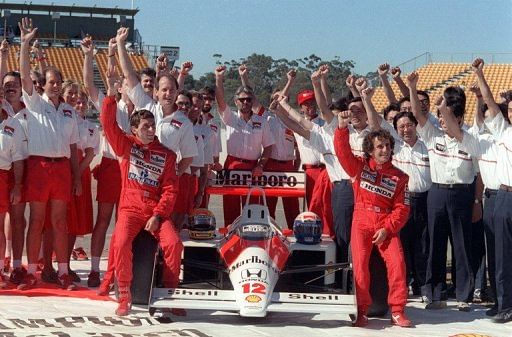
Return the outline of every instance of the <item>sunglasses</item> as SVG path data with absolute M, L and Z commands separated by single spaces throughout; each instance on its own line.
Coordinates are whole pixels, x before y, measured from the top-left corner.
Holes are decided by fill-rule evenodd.
M 252 102 L 252 98 L 248 97 L 244 98 L 238 98 L 238 100 L 242 103 L 250 103 Z

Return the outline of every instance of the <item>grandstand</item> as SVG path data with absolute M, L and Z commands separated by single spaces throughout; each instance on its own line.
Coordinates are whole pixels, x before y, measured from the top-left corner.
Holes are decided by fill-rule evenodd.
M 471 63 L 429 63 L 416 69 L 419 75 L 418 89 L 424 90 L 428 92 L 430 96 L 431 106 L 431 111 L 434 107 L 434 103 L 437 97 L 441 95 L 445 87 L 450 86 L 459 86 L 467 88 L 477 80 L 471 69 Z M 512 89 L 512 64 L 486 64 L 484 68 L 485 75 L 493 95 L 497 98 L 501 90 L 507 90 Z M 469 125 L 473 124 L 476 102 L 475 96 L 466 89 L 466 111 L 465 122 Z M 373 101 L 378 112 L 381 111 L 388 103 L 383 91 L 382 87 L 378 87 L 375 92 Z M 401 93 L 396 83 L 392 81 L 391 86 L 397 98 L 402 97 Z M 402 77 L 405 83 L 407 74 L 403 74 Z

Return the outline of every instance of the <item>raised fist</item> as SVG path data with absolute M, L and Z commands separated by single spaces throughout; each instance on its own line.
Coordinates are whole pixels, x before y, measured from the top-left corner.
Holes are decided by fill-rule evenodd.
M 411 72 L 406 78 L 407 84 L 409 88 L 414 87 L 416 87 L 419 77 L 418 73 L 414 71 L 415 72 Z
M 190 71 L 191 71 L 193 67 L 193 63 L 191 61 L 187 61 L 183 63 L 182 62 L 181 73 L 183 75 L 188 75 Z
M 355 87 L 355 81 L 356 79 L 354 75 L 349 75 L 346 80 L 346 85 L 349 87 Z
M 338 126 L 341 130 L 342 129 L 348 126 L 349 122 L 352 117 L 352 114 L 350 110 L 346 110 L 341 112 L 338 114 Z
M 367 87 L 361 91 L 361 95 L 364 100 L 371 100 L 372 97 L 375 91 L 376 90 L 372 87 Z
M 321 65 L 318 70 L 321 76 L 326 76 L 328 74 L 329 70 L 329 65 L 327 64 L 323 64 L 325 65 Z
M 480 58 L 476 58 L 472 63 L 472 69 L 476 72 L 481 72 L 483 69 L 484 64 L 484 60 Z
M 296 70 L 294 69 L 290 69 L 287 73 L 287 77 L 288 81 L 291 81 L 295 79 L 296 75 Z
M 365 89 L 368 85 L 366 79 L 367 78 L 361 77 L 355 81 L 355 86 L 357 90 L 361 93 L 361 91 Z
M 391 73 L 394 79 L 395 78 L 400 77 L 401 73 L 401 71 L 400 67 L 397 66 L 391 69 Z
M 219 66 L 215 68 L 215 73 L 216 77 L 223 77 L 225 74 L 226 70 L 226 66 L 222 66 L 224 65 L 220 66 Z
M 244 64 L 243 64 L 241 65 L 240 65 L 238 69 L 240 77 L 244 77 L 244 76 L 248 75 L 248 71 L 249 71 L 248 67 Z
M 378 72 L 379 76 L 386 76 L 388 73 L 390 69 L 390 65 L 387 63 L 385 63 L 378 66 Z

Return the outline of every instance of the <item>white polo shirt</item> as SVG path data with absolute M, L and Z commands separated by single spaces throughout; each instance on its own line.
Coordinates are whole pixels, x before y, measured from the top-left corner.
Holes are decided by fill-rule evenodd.
M 99 152 L 100 139 L 98 127 L 94 124 L 87 120 L 77 115 L 77 123 L 79 132 L 79 136 L 80 140 L 77 144 L 77 148 L 83 151 L 87 148 L 92 148 L 96 156 Z
M 317 150 L 310 145 L 310 141 L 297 134 L 294 134 L 296 140 L 300 155 L 301 163 L 308 165 L 319 165 L 322 161 L 322 156 L 321 152 Z M 316 117 L 310 121 L 319 126 L 323 126 L 325 123 L 325 121 L 319 117 Z
M 40 95 L 34 90 L 30 97 L 23 89 L 23 100 L 29 112 L 27 120 L 28 155 L 51 157 L 70 157 L 70 144 L 77 144 L 79 140 L 78 128 L 74 109 L 66 103 L 61 102 L 57 108 L 50 102 L 46 94 Z
M 492 133 L 495 139 L 497 139 L 497 154 L 496 175 L 499 183 L 509 186 L 512 186 L 512 126 L 506 121 L 501 113 L 499 113 L 492 119 L 489 118 L 485 120 L 485 124 Z
M 424 126 L 417 125 L 417 130 L 428 149 L 432 182 L 443 184 L 470 184 L 474 181 L 475 171 L 473 160 L 479 156 L 478 143 L 475 137 L 463 129 L 463 139 L 461 143 L 457 139 L 448 137 L 442 130 L 435 127 L 431 122 L 427 120 Z
M 200 124 L 198 122 L 195 124 L 193 124 L 194 134 L 196 135 L 200 135 L 202 138 L 204 145 L 204 165 L 206 165 L 213 164 L 212 139 L 212 132 L 209 126 Z
M 281 120 L 277 116 L 270 114 L 268 118 L 268 122 L 272 133 L 274 135 L 275 143 L 271 148 L 270 158 L 282 161 L 286 161 L 295 160 L 295 139 L 293 131 L 287 128 Z
M 267 120 L 263 117 L 253 113 L 247 123 L 241 116 L 239 112 L 232 111 L 228 105 L 221 115 L 221 120 L 226 126 L 227 153 L 232 156 L 247 160 L 259 160 L 264 147 L 270 146 L 275 144 L 275 140 Z
M 336 156 L 334 148 L 333 138 L 333 134 L 326 131 L 326 129 L 315 124 L 310 132 L 310 138 L 309 142 L 311 146 L 323 156 L 322 161 L 325 163 L 327 172 L 329 176 L 331 182 L 339 181 L 346 179 L 350 179 L 349 175 L 344 171 Z
M 194 135 L 193 126 L 188 117 L 181 111 L 177 110 L 172 114 L 162 119 L 157 125 L 156 130 L 156 134 L 161 144 L 178 154 L 183 158 L 194 157 L 198 155 L 198 151 Z
M 152 112 L 155 118 L 155 124 L 158 124 L 163 118 L 163 111 L 161 105 L 156 101 L 147 95 L 140 83 L 138 83 L 135 87 L 127 90 L 127 94 L 131 101 L 134 105 L 136 110 L 145 109 Z
M 393 165 L 397 167 L 409 176 L 408 188 L 410 192 L 420 193 L 428 191 L 432 184 L 430 169 L 429 155 L 427 147 L 422 140 L 418 139 L 412 147 L 401 139 L 395 139 L 394 154 L 392 160 Z
M 25 159 L 27 155 L 26 143 L 27 144 L 25 132 L 22 126 L 18 120 L 10 116 L 5 112 L 7 116 L 0 124 L 0 170 L 10 170 L 13 162 Z M 5 114 L 2 110 L 0 113 Z
M 197 155 L 193 157 L 193 158 L 192 162 L 190 166 L 199 168 L 204 167 L 205 163 L 204 162 L 204 151 L 205 147 L 203 135 L 200 129 L 198 128 L 193 128 L 194 132 L 194 136 L 197 149 Z M 187 173 L 191 173 L 188 170 Z
M 131 135 L 130 118 L 128 109 L 128 105 L 122 100 L 117 103 L 116 120 L 119 127 L 127 134 Z M 104 157 L 112 159 L 117 159 L 117 157 L 112 149 L 105 136 L 102 132 L 100 136 L 100 140 L 99 153 Z M 98 95 L 98 100 L 93 103 L 98 112 L 102 112 L 102 106 L 105 95 L 100 91 Z

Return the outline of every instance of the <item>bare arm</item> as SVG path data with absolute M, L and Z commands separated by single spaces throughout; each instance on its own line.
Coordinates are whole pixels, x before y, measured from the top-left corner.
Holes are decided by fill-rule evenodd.
M 296 76 L 296 72 L 294 69 L 290 69 L 287 74 L 287 82 L 283 89 L 281 93 L 282 96 L 289 97 L 289 92 L 295 80 Z
M 193 160 L 193 157 L 185 157 L 187 158 L 183 158 L 178 162 L 177 167 L 177 175 L 180 176 L 182 175 L 191 164 Z
M 382 117 L 378 114 L 371 100 L 376 89 L 369 87 L 362 90 L 361 93 L 362 100 L 367 114 L 368 119 L 368 123 L 372 131 L 376 131 L 381 129 L 380 125 L 382 121 Z
M 186 78 L 189 74 L 193 67 L 193 63 L 191 61 L 187 61 L 183 63 L 177 80 L 178 82 L 178 90 L 183 90 L 184 86 L 184 83 Z
M 224 93 L 224 76 L 226 71 L 226 67 L 224 66 L 219 66 L 215 69 L 216 83 L 216 88 L 215 92 L 219 115 L 220 113 L 221 117 L 225 110 L 227 105 L 226 105 Z
M 135 87 L 139 82 L 136 72 L 130 59 L 127 51 L 125 46 L 128 35 L 129 28 L 122 27 L 117 30 L 116 40 L 119 59 L 121 69 L 124 77 L 126 78 L 128 86 L 131 89 Z
M 281 107 L 285 110 L 289 118 L 294 121 L 300 125 L 305 129 L 310 130 L 313 128 L 313 122 L 310 121 L 306 119 L 288 104 L 288 103 L 285 99 L 281 99 L 280 102 Z
M 439 105 L 437 103 L 439 112 L 440 112 L 446 126 L 447 133 L 452 135 L 456 139 L 460 142 L 463 140 L 464 134 L 457 121 L 456 117 L 455 117 L 451 108 L 447 107 L 446 101 L 443 97 Z
M 7 72 L 7 63 L 9 52 L 9 46 L 8 42 L 5 39 L 1 42 L 0 47 L 0 79 L 3 79 L 4 77 Z
M 498 114 L 502 112 L 499 107 L 495 101 L 493 95 L 485 78 L 483 71 L 484 61 L 478 58 L 473 61 L 472 66 L 474 72 L 477 77 L 480 90 L 484 101 L 487 105 L 489 110 L 489 118 L 494 118 Z
M 82 50 L 84 54 L 83 75 L 84 87 L 88 93 L 90 97 L 93 102 L 98 102 L 99 89 L 94 85 L 93 76 L 93 68 L 94 50 L 94 46 L 91 38 L 87 37 L 82 40 L 80 44 Z
M 311 78 L 312 83 L 314 89 L 315 99 L 320 110 L 322 117 L 328 125 L 334 117 L 334 115 L 329 108 L 324 95 L 322 91 L 321 79 L 323 76 L 320 69 L 312 73 Z
M 397 101 L 396 97 L 388 79 L 388 74 L 390 69 L 390 65 L 386 63 L 385 64 L 381 64 L 378 68 L 378 72 L 379 76 L 385 95 L 386 96 L 389 103 L 396 103 Z
M 94 153 L 94 149 L 92 148 L 86 148 L 84 151 L 85 155 L 79 165 L 79 172 L 80 176 L 82 175 L 86 168 L 88 168 L 90 164 L 94 158 L 95 154 Z
M 321 68 L 319 69 L 321 76 L 320 82 L 323 95 L 327 104 L 328 107 L 332 102 L 332 98 L 329 87 L 327 82 L 327 78 L 329 70 L 329 65 L 325 64 L 319 67 Z
M 21 23 L 17 23 L 20 29 L 20 39 L 21 43 L 20 48 L 20 75 L 23 89 L 30 97 L 33 92 L 33 85 L 32 81 L 30 77 L 30 42 L 34 37 L 37 32 L 37 28 L 33 28 L 32 24 L 32 20 L 28 18 L 22 18 Z
M 81 176 L 79 168 L 79 162 L 77 150 L 77 145 L 76 143 L 68 145 L 70 146 L 70 158 L 71 168 L 73 180 L 73 194 L 79 196 L 77 195 L 81 195 L 82 191 L 81 180 Z
M 282 107 L 276 99 L 271 103 L 270 108 L 286 126 L 286 127 L 290 129 L 304 138 L 310 140 L 310 131 L 305 129 L 299 124 L 295 121 L 289 118 L 287 111 Z
M 242 86 L 249 87 L 253 88 L 250 82 L 249 75 L 248 76 L 249 71 L 248 67 L 244 64 L 241 64 L 238 69 L 242 85 Z
M 428 119 L 421 111 L 421 104 L 418 97 L 417 90 L 416 86 L 419 78 L 418 74 L 415 72 L 411 72 L 407 77 L 407 82 L 409 89 L 409 94 L 411 102 L 412 110 L 414 116 L 418 122 L 421 128 L 424 126 Z
M 478 86 L 477 83 L 473 83 L 470 87 L 470 91 L 475 95 L 476 99 L 475 111 L 474 116 L 474 124 L 478 126 L 479 129 L 484 123 L 484 114 L 482 111 L 482 107 L 484 103 L 482 95 Z
M 404 97 L 408 95 L 409 93 L 408 87 L 405 84 L 400 76 L 401 74 L 401 69 L 398 67 L 394 67 L 391 71 L 393 77 L 399 88 L 401 92 Z
M 349 89 L 354 97 L 360 97 L 359 93 L 356 88 L 355 85 L 356 77 L 353 75 L 349 75 L 346 80 L 346 84 Z

